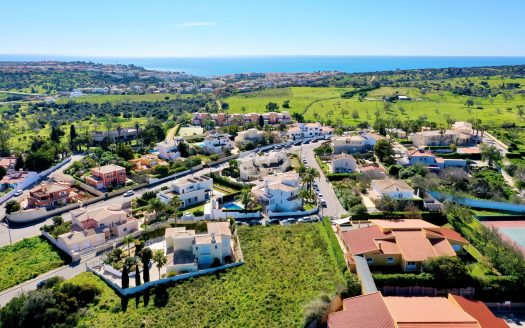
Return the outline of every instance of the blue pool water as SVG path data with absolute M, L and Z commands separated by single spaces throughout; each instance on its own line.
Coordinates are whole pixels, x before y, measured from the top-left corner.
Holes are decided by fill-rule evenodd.
M 227 203 L 225 203 L 222 208 L 228 210 L 242 210 L 245 209 L 241 206 L 235 203 L 231 202 Z

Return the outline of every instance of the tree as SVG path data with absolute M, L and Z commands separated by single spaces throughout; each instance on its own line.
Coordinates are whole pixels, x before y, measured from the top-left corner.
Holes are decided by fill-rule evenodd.
M 20 211 L 21 208 L 19 203 L 15 200 L 11 200 L 7 202 L 5 206 L 5 210 L 6 214 L 8 214 Z
M 349 113 L 348 109 L 344 108 L 341 110 L 341 115 L 344 119 Z
M 258 125 L 261 129 L 262 128 L 264 127 L 264 119 L 263 115 L 259 115 L 258 120 Z
M 280 106 L 276 103 L 274 102 L 270 102 L 265 106 L 268 113 L 269 112 L 274 112 L 278 111 L 279 107 Z
M 246 109 L 243 105 L 241 108 L 241 111 L 243 114 L 244 115 L 246 111 Z
M 25 166 L 25 161 L 23 156 L 22 153 L 17 153 L 16 157 L 15 170 L 17 170 L 17 171 L 24 168 Z
M 148 201 L 147 210 L 149 213 L 154 212 L 156 216 L 157 219 L 161 219 L 160 218 L 162 214 L 166 209 L 166 205 L 161 201 L 157 198 L 153 198 Z
M 123 240 L 123 241 L 127 246 L 128 252 L 128 256 L 131 256 L 130 249 L 130 244 L 133 243 L 134 239 L 132 236 L 128 235 L 126 235 Z
M 55 143 L 60 143 L 60 139 L 65 133 L 61 129 L 57 127 L 55 122 L 53 122 L 51 127 L 50 140 Z
M 70 129 L 70 147 L 71 149 L 75 149 L 76 147 L 76 142 L 77 136 L 76 129 L 74 124 L 71 124 Z
M 139 262 L 139 258 L 137 257 L 135 261 L 135 286 L 137 286 L 141 285 L 140 270 Z
M 520 105 L 522 104 L 518 105 L 517 106 L 517 113 L 520 118 L 521 120 L 525 114 L 524 107 L 524 105 Z
M 355 110 L 353 110 L 352 113 L 352 117 L 355 121 L 356 120 L 359 118 L 359 113 Z
M 145 283 L 150 281 L 149 272 L 149 264 L 153 256 L 152 250 L 150 248 L 146 247 L 147 248 L 142 249 L 140 253 L 141 259 L 142 265 L 143 263 L 143 279 L 144 283 Z
M 309 200 L 311 193 L 305 188 L 301 188 L 298 194 L 298 196 L 301 200 L 301 206 L 304 208 L 305 201 Z
M 167 258 L 164 253 L 164 250 L 156 250 L 153 254 L 153 255 L 152 259 L 158 269 L 159 277 L 160 280 L 161 276 L 160 271 L 163 266 L 167 264 Z
M 382 163 L 391 164 L 395 161 L 393 160 L 394 153 L 392 145 L 390 141 L 386 139 L 382 139 L 378 141 L 377 142 L 374 147 L 374 153 Z
M 398 209 L 398 204 L 396 200 L 391 197 L 387 195 L 382 195 L 377 202 L 377 208 L 381 211 L 385 212 L 385 216 L 387 216 Z
M 121 281 L 121 285 L 123 289 L 128 288 L 129 286 L 129 269 L 125 261 L 122 272 Z
M 459 257 L 455 256 L 441 256 L 424 261 L 422 265 L 422 272 L 431 274 L 434 278 L 437 285 L 447 288 L 454 287 L 463 287 L 470 281 L 470 277 L 465 266 Z
M 284 100 L 282 106 L 282 107 L 287 109 L 291 108 L 290 105 L 290 100 Z
M 9 148 L 9 130 L 7 125 L 3 123 L 0 123 L 0 156 L 8 156 L 11 152 Z
M 5 168 L 6 167 L 0 166 L 0 180 L 5 176 L 7 172 Z
M 470 107 L 474 105 L 474 100 L 471 98 L 470 98 L 466 101 L 465 105 L 468 107 Z
M 245 211 L 246 211 L 250 208 L 249 207 L 251 201 L 252 203 L 253 197 L 249 188 L 243 188 L 241 191 L 241 192 L 237 198 L 242 204 L 243 206 Z
M 174 214 L 175 220 L 176 222 L 177 217 L 177 213 L 180 208 L 183 204 L 183 203 L 180 198 L 176 195 L 173 195 L 173 197 L 170 201 L 169 206 L 174 210 Z
M 501 155 L 497 148 L 494 146 L 483 143 L 480 147 L 481 153 L 482 158 L 487 161 L 488 161 L 489 166 L 493 166 L 494 162 L 498 161 L 501 159 Z
M 319 177 L 319 173 L 315 168 L 311 167 L 307 167 L 302 175 L 301 180 L 304 185 L 308 191 L 311 191 L 313 184 L 314 180 Z

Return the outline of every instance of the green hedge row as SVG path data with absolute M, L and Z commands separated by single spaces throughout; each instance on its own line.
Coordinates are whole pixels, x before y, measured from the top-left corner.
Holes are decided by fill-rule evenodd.
M 207 175 L 209 176 L 213 179 L 214 183 L 216 183 L 229 187 L 233 189 L 241 190 L 245 185 L 241 183 L 237 182 L 235 182 L 229 179 L 219 175 L 215 173 L 211 173 Z M 247 184 L 246 187 L 248 186 Z
M 427 273 L 414 274 L 408 273 L 402 273 L 398 274 L 373 274 L 373 278 L 375 282 L 377 287 L 390 286 L 398 286 L 402 287 L 409 286 L 434 287 L 436 287 L 434 278 L 431 274 Z
M 327 174 L 328 181 L 340 181 L 348 178 L 349 179 L 353 179 L 354 181 L 357 177 L 363 175 L 360 173 L 331 173 Z

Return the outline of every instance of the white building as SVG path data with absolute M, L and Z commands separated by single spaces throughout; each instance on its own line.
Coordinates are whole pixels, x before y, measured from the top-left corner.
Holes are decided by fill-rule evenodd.
M 340 153 L 342 154 L 338 154 L 334 155 L 331 161 L 331 169 L 332 173 L 349 173 L 356 172 L 358 168 L 357 167 L 357 162 L 355 158 L 351 155 L 344 153 Z
M 373 132 L 367 131 L 365 131 L 360 133 L 360 134 L 365 140 L 365 145 L 367 149 L 372 149 L 379 140 L 385 139 L 385 137 Z
M 291 212 L 295 211 L 301 207 L 302 202 L 298 195 L 302 187 L 300 183 L 300 179 L 298 174 L 294 172 L 287 172 L 279 174 L 268 176 L 261 182 L 252 188 L 252 192 L 260 203 L 262 203 L 265 207 L 267 212 Z
M 175 180 L 169 190 L 161 191 L 156 196 L 167 205 L 176 194 L 182 202 L 181 208 L 185 208 L 197 204 L 204 202 L 209 198 L 209 195 L 213 189 L 213 179 L 207 176 L 191 177 L 191 176 Z
M 234 140 L 236 145 L 243 145 L 249 142 L 258 143 L 264 140 L 264 132 L 254 128 L 250 128 L 250 129 L 243 131 L 238 132 L 238 133 Z
M 449 130 L 435 130 L 423 131 L 414 133 L 411 137 L 414 146 L 418 147 L 429 146 L 447 146 L 451 144 L 462 145 L 468 145 L 472 143 L 474 138 L 472 126 L 469 122 L 455 122 Z
M 410 187 L 407 183 L 401 180 L 388 179 L 384 180 L 372 180 L 371 183 L 369 192 L 371 199 L 377 200 L 384 196 L 388 196 L 396 200 L 409 200 L 420 199 L 414 194 L 414 189 Z
M 359 135 L 347 135 L 349 136 L 332 137 L 332 143 L 334 154 L 349 153 L 354 153 L 361 152 L 365 150 L 366 142 L 365 138 Z
M 203 150 L 209 153 L 214 154 L 219 154 L 224 152 L 224 151 L 233 149 L 234 146 L 232 141 L 230 139 L 230 135 L 226 134 L 212 134 L 205 137 L 202 147 Z
M 452 167 L 457 167 L 462 168 L 466 167 L 467 163 L 465 159 L 445 159 L 441 157 L 438 157 L 431 153 L 420 148 L 414 149 L 407 150 L 405 155 L 398 162 L 403 165 L 410 165 L 421 164 L 425 166 L 430 170 L 434 171 L 438 171 L 445 168 Z
M 165 232 L 166 247 L 168 253 L 173 252 L 173 264 L 167 266 L 167 272 L 174 272 L 178 273 L 187 272 L 193 272 L 203 268 L 209 267 L 214 261 L 218 261 L 222 266 L 228 259 L 232 257 L 231 232 L 228 222 L 207 222 L 207 233 L 203 234 L 196 234 L 194 230 L 188 230 L 184 227 L 167 228 Z
M 159 158 L 167 160 L 174 160 L 180 157 L 181 157 L 181 153 L 179 151 L 178 146 L 181 140 L 182 139 L 176 138 L 177 139 L 167 140 L 157 143 L 157 147 L 159 154 Z
M 290 168 L 290 162 L 286 153 L 273 151 L 262 155 L 254 154 L 238 159 L 238 164 L 241 180 L 246 181 L 254 180 L 272 174 L 283 173 Z
M 323 126 L 318 122 L 314 123 L 297 123 L 292 126 L 288 129 L 288 134 L 289 138 L 293 140 L 306 138 L 310 138 L 318 136 L 327 135 L 331 135 L 333 132 L 333 128 L 327 126 Z
M 119 130 L 105 131 L 92 131 L 91 134 L 92 139 L 96 142 L 102 142 L 106 138 L 111 141 L 126 141 L 134 139 L 138 134 L 136 128 L 122 128 L 119 133 Z

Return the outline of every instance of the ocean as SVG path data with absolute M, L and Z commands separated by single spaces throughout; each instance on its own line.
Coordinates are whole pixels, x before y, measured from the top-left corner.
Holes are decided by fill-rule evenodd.
M 85 57 L 38 55 L 0 55 L 0 61 L 37 61 L 48 60 L 71 61 L 88 61 L 105 64 L 132 64 L 146 68 L 155 70 L 185 72 L 193 75 L 207 77 L 238 73 L 299 72 L 330 71 L 339 71 L 352 73 L 404 69 L 433 68 L 464 67 L 514 65 L 525 64 L 525 57 L 486 57 L 464 56 L 267 56 L 188 58 L 166 58 L 112 57 Z

